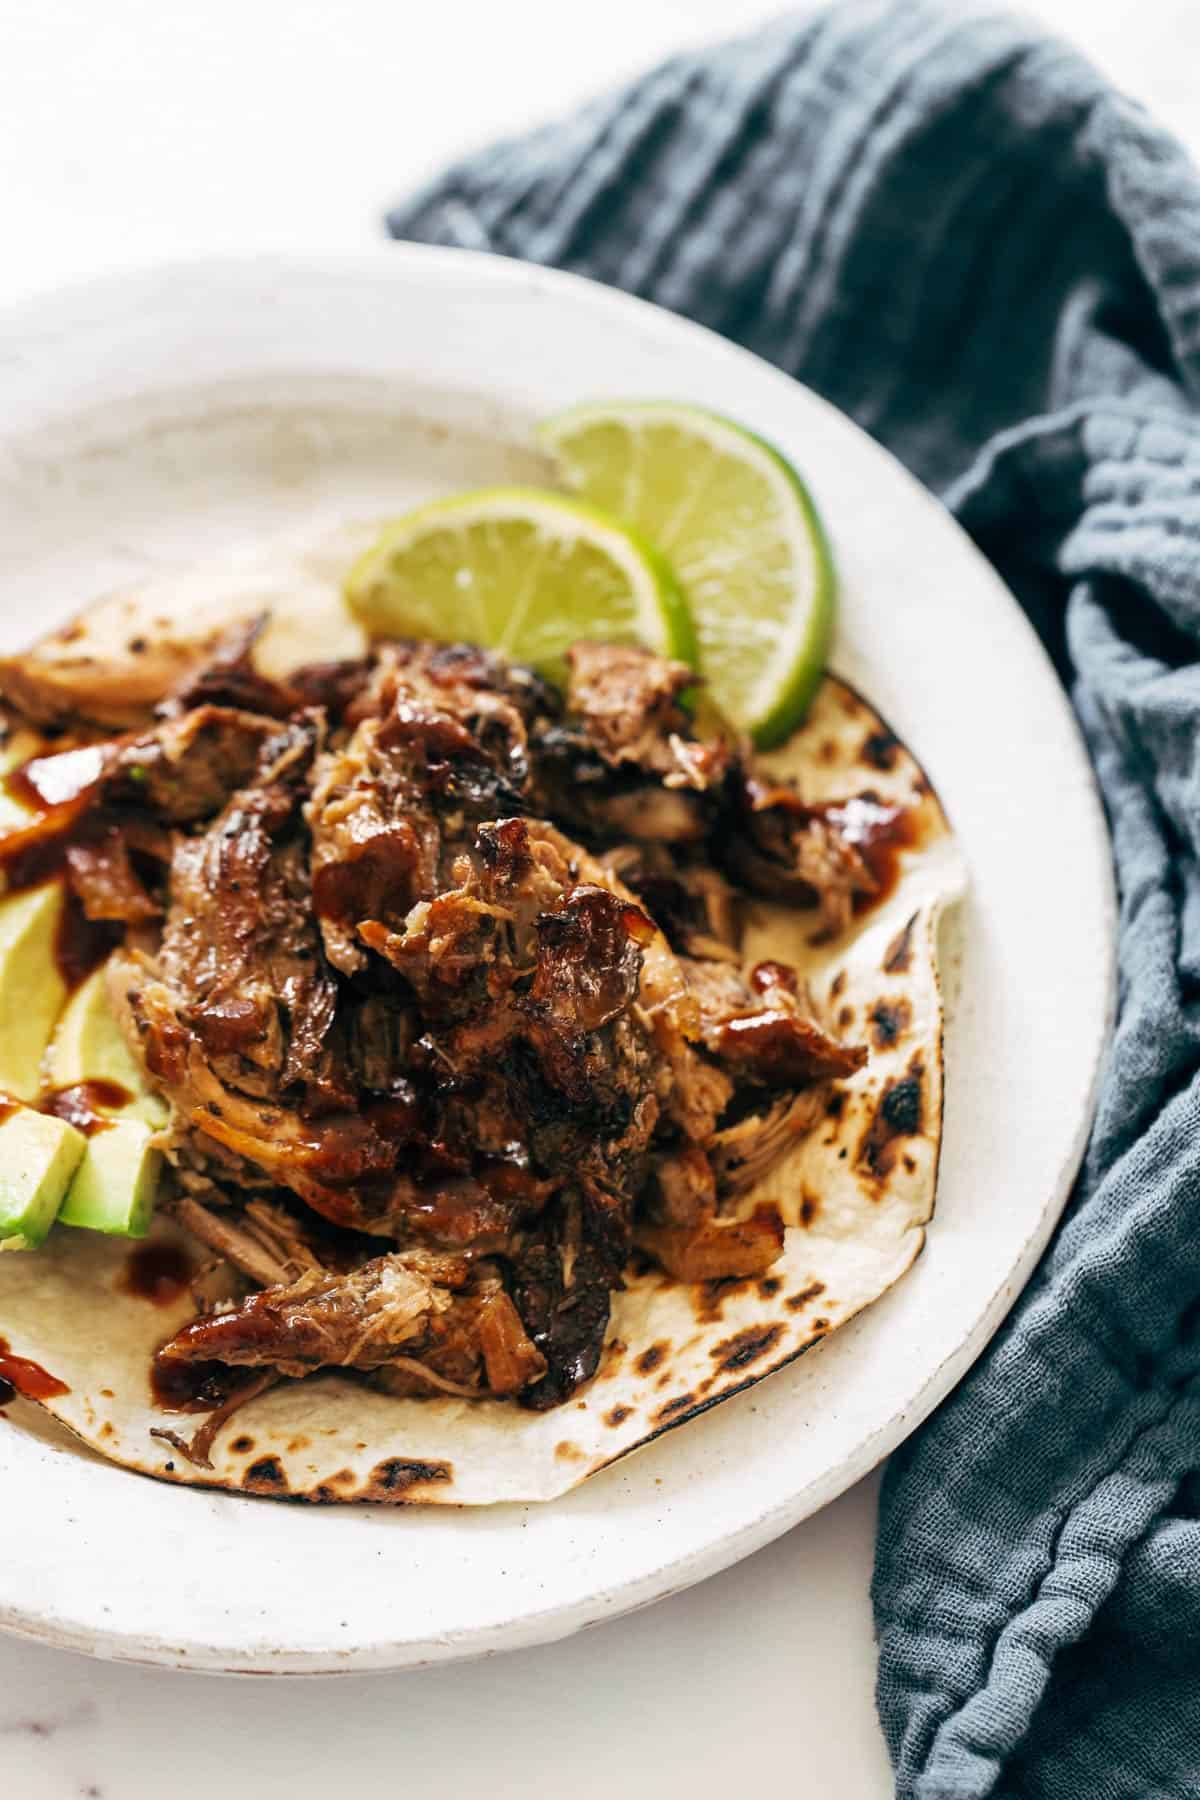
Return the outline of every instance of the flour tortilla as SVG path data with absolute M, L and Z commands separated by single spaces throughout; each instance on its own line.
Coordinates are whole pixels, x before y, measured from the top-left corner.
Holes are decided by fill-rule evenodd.
M 836 940 L 815 943 L 815 914 L 755 902 L 744 945 L 747 966 L 769 956 L 803 971 L 823 1019 L 845 1040 L 870 1044 L 869 1064 L 842 1087 L 830 1113 L 738 1207 L 775 1206 L 787 1227 L 784 1256 L 763 1278 L 696 1285 L 680 1284 L 656 1269 L 631 1269 L 616 1296 L 600 1372 L 562 1407 L 539 1415 L 509 1402 L 394 1398 L 332 1373 L 281 1385 L 243 1406 L 217 1434 L 207 1471 L 150 1434 L 153 1426 L 193 1427 L 156 1409 L 149 1384 L 155 1348 L 193 1315 L 189 1297 L 162 1308 L 121 1291 L 129 1246 L 60 1225 L 39 1252 L 0 1256 L 0 1331 L 14 1352 L 41 1363 L 70 1389 L 45 1407 L 89 1445 L 118 1464 L 167 1480 L 292 1499 L 477 1504 L 554 1499 L 598 1470 L 779 1369 L 853 1317 L 901 1278 L 919 1253 L 933 1209 L 942 1124 L 943 1012 L 937 965 L 939 918 L 964 887 L 963 865 L 944 816 L 919 766 L 860 696 L 829 676 L 799 733 L 768 762 L 814 802 L 870 790 L 913 807 L 918 825 L 891 894 Z M 267 661 L 275 674 L 300 660 L 355 651 L 335 585 L 367 528 L 263 560 L 206 571 L 110 601 L 82 619 L 74 651 L 101 659 L 116 636 L 127 644 L 134 618 L 174 620 L 173 662 L 183 668 L 211 644 L 213 624 L 271 608 Z M 150 1241 L 190 1242 L 162 1218 Z M 203 597 L 206 610 L 191 640 L 185 622 Z M 61 659 L 53 654 L 49 679 L 62 686 Z

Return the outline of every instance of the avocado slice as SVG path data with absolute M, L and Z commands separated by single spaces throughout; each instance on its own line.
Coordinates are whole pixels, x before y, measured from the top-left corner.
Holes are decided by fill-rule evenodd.
M 66 1122 L 14 1102 L 0 1122 L 0 1250 L 34 1249 L 43 1241 L 58 1214 L 66 1190 L 84 1154 L 86 1141 L 82 1133 Z
M 58 1215 L 62 1223 L 115 1235 L 141 1237 L 148 1231 L 164 1158 L 152 1141 L 167 1119 L 167 1107 L 146 1083 L 120 1031 L 109 1002 L 106 966 L 100 967 L 75 991 L 63 1012 L 45 1061 L 48 1086 L 55 1091 L 77 1087 L 94 1122 L 87 1132 L 86 1147 Z
M 65 904 L 62 883 L 53 880 L 36 888 L 0 898 L 0 1089 L 19 1100 L 32 1101 L 40 1089 L 41 1065 L 52 1030 L 68 992 L 55 958 L 55 943 Z
M 133 1237 L 146 1236 L 150 1226 L 163 1160 L 161 1151 L 151 1145 L 157 1130 L 142 1119 L 120 1116 L 88 1135 L 85 1149 L 57 1216 L 61 1223 L 114 1235 Z
M 129 1097 L 120 1104 L 96 1106 L 95 1110 L 104 1116 L 141 1119 L 154 1128 L 165 1125 L 168 1114 L 165 1103 L 146 1084 L 118 1026 L 108 997 L 107 965 L 102 965 L 78 987 L 62 1012 L 44 1063 L 47 1085 L 54 1090 L 86 1082 L 106 1082 Z

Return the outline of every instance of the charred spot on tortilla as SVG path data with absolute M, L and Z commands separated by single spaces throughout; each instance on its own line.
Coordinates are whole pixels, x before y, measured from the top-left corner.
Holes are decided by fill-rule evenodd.
M 826 1291 L 823 1283 L 817 1281 L 810 1284 L 788 1297 L 785 1304 L 789 1311 L 795 1312 L 802 1310 L 810 1304 L 812 1300 L 821 1296 Z
M 449 1483 L 453 1480 L 452 1466 L 445 1462 L 428 1462 L 391 1458 L 378 1463 L 371 1471 L 361 1497 L 366 1498 L 389 1498 L 406 1493 L 419 1486 Z
M 646 1376 L 657 1370 L 671 1350 L 670 1342 L 661 1341 L 652 1345 L 635 1359 L 635 1367 L 640 1375 Z
M 891 974 L 907 973 L 911 967 L 912 945 L 912 938 L 919 914 L 914 913 L 887 947 L 882 965 L 885 972 Z
M 872 1038 L 877 1048 L 886 1049 L 894 1045 L 907 1030 L 911 1022 L 911 1008 L 907 1000 L 902 997 L 893 1000 L 880 999 L 872 1008 L 869 1014 Z
M 863 742 L 860 754 L 863 761 L 871 767 L 881 772 L 890 772 L 895 766 L 901 747 L 898 740 L 890 730 L 882 729 L 870 733 Z
M 724 1372 L 734 1372 L 745 1369 L 765 1355 L 775 1346 L 784 1330 L 782 1322 L 776 1321 L 765 1325 L 748 1326 L 714 1346 L 708 1353 Z
M 276 1455 L 268 1455 L 251 1464 L 242 1474 L 242 1486 L 249 1492 L 282 1493 L 288 1491 L 289 1485 L 282 1464 Z
M 919 1051 L 913 1057 L 903 1075 L 888 1082 L 882 1092 L 858 1152 L 858 1163 L 877 1179 L 882 1181 L 891 1171 L 899 1154 L 898 1139 L 920 1135 L 922 1129 L 924 1068 Z
M 734 1276 L 716 1279 L 698 1284 L 694 1290 L 696 1320 L 702 1327 L 723 1321 L 725 1303 L 746 1290 L 750 1284 L 747 1278 Z
M 90 1407 L 93 1373 L 73 1357 L 50 1409 L 116 1459 L 162 1471 L 145 1433 L 165 1436 L 190 1459 L 177 1478 L 296 1498 L 443 1501 L 544 1498 L 792 1359 L 813 1339 L 808 1314 L 838 1245 L 862 1232 L 864 1273 L 846 1302 L 824 1300 L 819 1332 L 840 1324 L 897 1277 L 894 1255 L 874 1257 L 872 1208 L 892 1208 L 900 1226 L 928 1218 L 937 1157 L 901 1163 L 912 1183 L 885 1181 L 886 1143 L 914 1114 L 888 1055 L 900 1039 L 928 1072 L 916 1118 L 940 1119 L 940 1018 L 932 929 L 954 859 L 925 853 L 947 830 L 903 746 L 863 700 L 829 677 L 792 743 L 765 759 L 736 742 L 702 741 L 677 701 L 691 674 L 644 651 L 578 644 L 565 699 L 502 657 L 476 647 L 381 642 L 324 665 L 257 661 L 261 620 L 218 618 L 216 611 L 136 603 L 77 621 L 76 660 L 0 659 L 0 691 L 25 693 L 81 742 L 99 771 L 62 826 L 86 898 L 141 910 L 111 968 L 110 993 L 135 1061 L 169 1111 L 173 1156 L 144 1270 L 190 1256 L 197 1314 L 160 1345 L 142 1309 L 96 1304 L 95 1342 L 112 1345 L 103 1423 Z M 120 1251 L 61 1233 L 37 1257 L 0 1258 L 0 1314 L 35 1351 L 50 1319 Z M 876 1005 L 880 949 L 870 911 L 883 903 L 910 922 L 884 1012 Z M 146 1399 L 145 1366 L 154 1353 L 158 1399 L 204 1419 L 185 1441 L 158 1423 Z M 540 1429 L 539 1411 L 572 1405 L 570 1437 Z M 126 830 L 142 897 L 109 854 Z M 35 753 L 53 776 L 55 745 Z
M 665 1403 L 655 1414 L 656 1425 L 663 1426 L 697 1404 L 696 1395 L 688 1392 Z

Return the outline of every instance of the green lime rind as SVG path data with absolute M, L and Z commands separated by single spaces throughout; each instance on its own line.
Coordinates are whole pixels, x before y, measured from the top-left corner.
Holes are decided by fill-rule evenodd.
M 793 489 L 808 530 L 815 566 L 815 582 L 809 619 L 790 677 L 782 686 L 775 702 L 752 729 L 755 746 L 765 751 L 781 746 L 801 724 L 825 674 L 834 633 L 838 588 L 836 568 L 827 531 L 807 485 L 797 471 L 775 446 L 759 435 L 746 431 L 781 471 Z

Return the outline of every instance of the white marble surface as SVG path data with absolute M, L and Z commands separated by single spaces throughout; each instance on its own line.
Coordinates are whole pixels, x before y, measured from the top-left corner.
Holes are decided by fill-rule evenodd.
M 14 1640 L 0 1640 L 0 1795 L 22 1800 L 206 1800 L 212 1794 L 315 1800 L 337 1783 L 361 1791 L 438 1791 L 501 1800 L 538 1791 L 568 1800 L 650 1795 L 729 1796 L 751 1770 L 845 1800 L 876 1800 L 891 1788 L 872 1703 L 874 1661 L 867 1594 L 878 1482 L 872 1477 L 780 1542 L 693 1591 L 561 1645 L 480 1663 L 394 1677 L 229 1682 L 88 1661 Z M 204 251 L 351 246 L 373 240 L 386 201 L 458 150 L 561 108 L 677 46 L 731 31 L 779 10 L 758 0 L 607 0 L 598 8 L 545 0 L 445 0 L 422 8 L 387 0 L 213 0 L 189 9 L 145 0 L 0 5 L 0 166 L 7 172 L 0 298 L 130 263 Z M 1200 150 L 1200 8 L 1190 0 L 1041 0 L 1026 9 L 1071 35 Z

